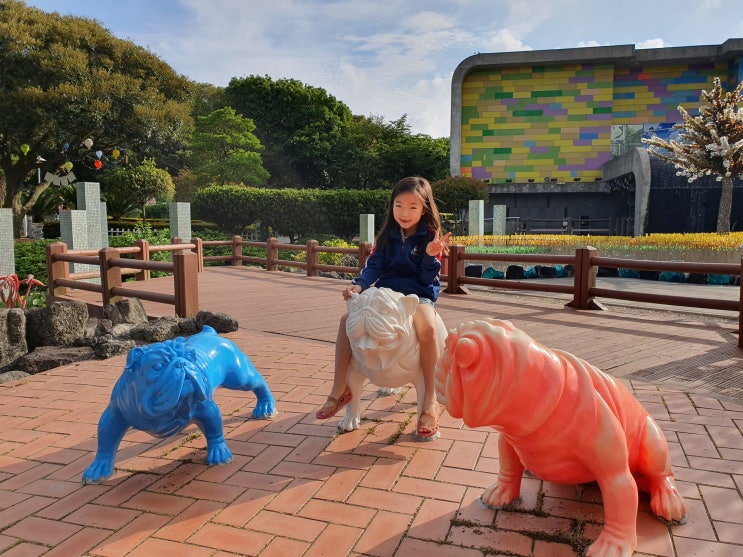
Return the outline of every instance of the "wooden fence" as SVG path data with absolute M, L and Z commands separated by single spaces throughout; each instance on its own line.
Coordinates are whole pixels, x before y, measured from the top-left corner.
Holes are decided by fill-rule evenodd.
M 104 248 L 100 250 L 86 250 L 68 251 L 65 243 L 59 242 L 48 245 L 46 249 L 49 294 L 47 305 L 66 294 L 68 288 L 77 289 L 101 293 L 103 307 L 124 297 L 136 297 L 144 300 L 174 305 L 177 317 L 194 317 L 199 310 L 198 289 L 198 272 L 202 269 L 201 242 L 198 238 L 192 243 L 183 243 L 175 237 L 170 245 L 151 245 L 145 240 L 137 240 L 134 246 L 127 248 Z M 148 281 L 153 270 L 172 274 L 174 281 L 174 294 L 157 293 L 123 286 L 123 275 L 134 275 L 137 281 Z M 69 273 L 69 262 L 99 267 L 96 271 Z M 150 261 L 150 255 L 158 252 L 172 252 L 172 262 Z M 121 258 L 122 254 L 133 256 L 128 258 Z
M 198 274 L 206 263 L 220 263 L 238 266 L 249 264 L 261 266 L 272 272 L 285 268 L 303 268 L 308 276 L 318 276 L 322 271 L 352 274 L 359 274 L 371 252 L 371 244 L 363 241 L 358 248 L 347 248 L 320 246 L 316 240 L 310 240 L 306 245 L 282 244 L 274 237 L 262 242 L 247 241 L 236 235 L 231 240 L 203 241 L 196 237 L 188 245 L 175 238 L 172 245 L 150 246 L 142 239 L 130 248 L 105 248 L 99 251 L 84 251 L 68 252 L 64 243 L 47 245 L 47 263 L 50 297 L 64 294 L 68 287 L 101 292 L 104 306 L 119 297 L 126 296 L 175 305 L 177 315 L 182 317 L 193 316 L 198 310 Z M 573 295 L 567 306 L 580 310 L 600 308 L 594 298 L 616 299 L 655 304 L 731 311 L 738 313 L 738 346 L 743 348 L 743 280 L 739 288 L 737 301 L 610 289 L 596 287 L 596 278 L 599 267 L 631 270 L 726 275 L 741 277 L 743 273 L 743 258 L 739 264 L 678 262 L 609 258 L 601 257 L 594 247 L 577 248 L 574 255 L 468 253 L 464 245 L 452 245 L 448 256 L 443 259 L 441 280 L 448 294 L 467 294 L 467 285 Z M 467 263 L 492 262 L 574 266 L 573 285 L 525 280 L 486 278 L 466 276 L 465 267 Z M 147 280 L 151 271 L 173 272 L 174 278 L 174 295 L 159 294 L 123 287 L 121 277 L 125 274 L 135 274 L 136 280 Z M 321 253 L 347 254 L 357 257 L 358 266 L 342 266 L 319 263 Z M 69 274 L 67 263 L 80 263 L 99 266 L 99 272 Z M 149 255 L 158 251 L 173 251 L 173 263 L 150 261 Z M 204 248 L 230 247 L 228 255 L 203 255 Z M 280 259 L 280 250 L 305 254 L 304 260 Z M 244 255 L 244 247 L 260 248 L 265 256 Z M 86 282 L 92 278 L 100 278 L 100 284 Z M 132 254 L 135 259 L 122 259 L 123 254 Z

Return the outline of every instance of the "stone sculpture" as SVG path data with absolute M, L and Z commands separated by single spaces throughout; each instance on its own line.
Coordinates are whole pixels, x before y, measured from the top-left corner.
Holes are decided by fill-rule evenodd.
M 362 388 L 366 379 L 381 388 L 394 388 L 412 384 L 416 390 L 419 415 L 422 408 L 424 392 L 424 380 L 420 362 L 419 346 L 413 323 L 413 315 L 419 302 L 418 295 L 404 295 L 391 289 L 371 287 L 347 301 L 348 316 L 346 327 L 353 355 L 348 371 L 347 382 L 353 396 L 338 427 L 346 432 L 358 429 L 360 425 L 360 404 Z M 443 321 L 437 316 L 438 337 L 442 345 L 447 333 Z
M 219 386 L 234 390 L 252 391 L 258 399 L 252 414 L 253 419 L 270 419 L 276 414 L 274 397 L 264 379 L 246 355 L 232 342 L 218 335 L 213 328 L 205 325 L 200 333 L 187 338 L 181 337 L 133 349 L 128 353 L 125 368 L 113 388 L 109 404 L 99 420 L 97 453 L 94 462 L 83 472 L 83 484 L 100 482 L 110 477 L 113 471 L 115 455 L 121 440 L 129 427 L 145 431 L 156 437 L 162 438 L 177 434 L 191 422 L 195 422 L 207 440 L 207 464 L 226 464 L 233 458 L 224 438 L 221 412 L 213 398 L 213 391 Z
M 486 506 L 499 508 L 512 502 L 519 496 L 522 476 L 525 469 L 546 481 L 573 484 L 598 482 L 604 504 L 605 524 L 601 533 L 585 554 L 592 557 L 630 556 L 636 548 L 636 518 L 638 503 L 638 488 L 650 494 L 651 511 L 667 521 L 683 522 L 686 508 L 675 484 L 666 439 L 655 421 L 622 384 L 587 362 L 568 353 L 543 346 L 507 321 L 487 319 L 462 324 L 450 332 L 436 371 L 436 390 L 439 400 L 453 417 L 462 419 L 468 427 L 490 426 L 500 432 L 499 445 L 500 468 L 497 482 L 483 492 L 481 499 Z

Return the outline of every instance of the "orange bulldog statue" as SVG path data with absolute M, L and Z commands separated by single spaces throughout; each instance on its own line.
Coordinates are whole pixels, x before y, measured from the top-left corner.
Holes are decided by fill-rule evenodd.
M 570 484 L 597 482 L 602 495 L 605 517 L 603 530 L 585 554 L 592 557 L 629 557 L 637 547 L 636 518 L 638 503 L 638 488 L 650 494 L 651 511 L 669 522 L 684 522 L 685 505 L 675 484 L 665 437 L 656 422 L 622 384 L 589 363 L 571 354 L 545 347 L 507 321 L 488 319 L 464 323 L 450 332 L 436 371 L 436 389 L 439 400 L 453 417 L 462 419 L 468 427 L 490 426 L 500 432 L 499 445 L 500 467 L 497 482 L 485 490 L 481 498 L 485 505 L 498 509 L 519 497 L 522 476 L 525 469 L 546 481 Z

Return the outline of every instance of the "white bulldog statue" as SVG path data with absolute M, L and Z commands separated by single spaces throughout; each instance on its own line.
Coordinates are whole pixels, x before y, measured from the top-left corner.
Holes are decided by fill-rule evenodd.
M 419 303 L 417 295 L 404 295 L 391 289 L 371 287 L 347 301 L 348 316 L 346 327 L 353 355 L 347 376 L 347 383 L 353 396 L 338 427 L 341 431 L 351 431 L 360 428 L 360 404 L 362 388 L 366 380 L 382 388 L 395 388 L 410 384 L 416 389 L 419 415 L 421 411 L 425 388 L 423 374 L 420 364 L 420 350 L 413 322 L 413 315 Z M 442 349 L 448 332 L 441 318 L 437 315 L 437 333 Z

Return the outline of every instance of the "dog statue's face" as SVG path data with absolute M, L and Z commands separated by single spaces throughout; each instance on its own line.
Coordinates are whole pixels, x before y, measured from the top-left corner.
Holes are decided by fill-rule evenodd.
M 393 361 L 401 356 L 400 349 L 405 346 L 411 334 L 415 337 L 412 320 L 419 301 L 416 295 L 405 295 L 389 289 L 372 287 L 353 297 L 347 302 L 348 315 L 346 329 L 355 359 L 367 368 L 373 370 L 388 369 Z
M 170 435 L 180 430 L 191 420 L 194 405 L 206 399 L 211 393 L 207 375 L 199 364 L 195 352 L 187 346 L 183 337 L 142 347 L 133 348 L 129 353 L 124 371 L 113 395 L 119 408 L 133 427 L 163 436 Z
M 497 428 L 499 410 L 511 403 L 520 382 L 521 374 L 527 369 L 534 342 L 527 334 L 514 327 L 509 321 L 489 319 L 463 323 L 449 331 L 443 352 L 438 362 L 435 377 L 436 394 L 439 402 L 445 406 L 452 417 L 461 418 L 468 427 L 492 426 Z

